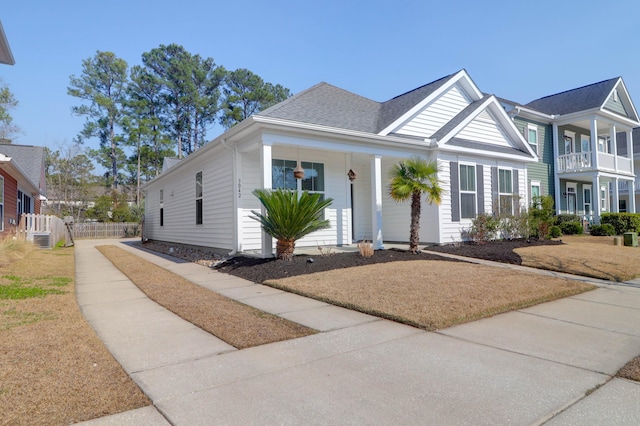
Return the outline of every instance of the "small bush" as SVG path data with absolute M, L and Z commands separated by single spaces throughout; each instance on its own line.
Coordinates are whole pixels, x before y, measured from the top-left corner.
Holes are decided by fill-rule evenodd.
M 571 222 L 580 222 L 581 220 L 579 216 L 575 214 L 558 214 L 555 219 L 556 225 L 560 226 L 564 223 Z
M 606 223 L 608 224 L 596 225 L 592 225 L 590 228 L 590 234 L 594 236 L 611 236 L 616 235 L 614 226 L 613 225 Z
M 561 236 L 562 235 L 562 231 L 560 227 L 556 225 L 552 225 L 554 226 L 550 226 L 548 230 L 548 235 L 552 238 L 557 238 Z
M 478 244 L 483 244 L 491 240 L 495 239 L 497 233 L 500 225 L 500 219 L 492 215 L 484 214 L 480 214 L 472 220 L 472 224 L 470 229 L 463 234 L 467 235 L 474 242 Z
M 564 222 L 559 225 L 560 228 L 563 234 L 568 235 L 582 234 L 583 233 L 583 229 L 582 225 L 579 221 L 575 221 L 573 222 Z
M 372 243 L 366 240 L 363 241 L 358 243 L 357 246 L 362 257 L 369 257 L 373 256 L 374 252 L 374 250 L 372 246 Z
M 615 230 L 615 235 L 621 235 L 627 232 L 640 232 L 640 214 L 634 213 L 606 213 L 601 215 L 600 224 L 609 224 L 613 226 Z
M 531 235 L 540 239 L 545 239 L 550 237 L 550 229 L 554 224 L 555 219 L 554 216 L 554 202 L 552 197 L 548 196 L 544 196 L 540 197 L 533 197 L 532 205 L 528 212 L 528 221 Z

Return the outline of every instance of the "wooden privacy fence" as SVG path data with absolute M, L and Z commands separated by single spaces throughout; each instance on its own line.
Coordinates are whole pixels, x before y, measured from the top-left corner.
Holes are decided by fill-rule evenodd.
M 71 239 L 66 226 L 63 220 L 55 216 L 50 215 L 32 214 L 21 214 L 20 221 L 17 231 L 17 237 L 32 242 L 41 248 L 52 248 L 61 241 L 68 246 Z
M 75 223 L 70 225 L 74 239 L 90 239 L 113 238 L 132 237 L 140 235 L 141 226 L 138 222 L 126 223 L 95 222 L 93 223 Z

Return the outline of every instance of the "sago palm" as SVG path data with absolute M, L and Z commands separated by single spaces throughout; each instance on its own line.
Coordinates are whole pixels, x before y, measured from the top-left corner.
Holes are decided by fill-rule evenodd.
M 264 215 L 254 210 L 251 218 L 260 222 L 263 230 L 277 240 L 276 249 L 276 258 L 283 260 L 292 261 L 296 241 L 308 234 L 315 231 L 327 228 L 331 225 L 328 220 L 323 219 L 323 210 L 334 201 L 330 198 L 322 200 L 322 194 L 303 192 L 299 195 L 296 191 L 279 189 L 275 190 L 257 189 L 252 192 L 260 201 L 266 210 Z
M 443 191 L 440 181 L 438 179 L 438 167 L 436 161 L 428 161 L 418 157 L 413 157 L 409 159 L 393 165 L 389 173 L 390 182 L 389 187 L 389 192 L 390 196 L 394 201 L 401 202 L 406 202 L 410 200 L 411 204 L 410 243 L 410 251 L 413 253 L 418 253 L 421 207 L 422 203 L 421 199 L 423 194 L 426 194 L 426 201 L 430 203 L 440 204 Z

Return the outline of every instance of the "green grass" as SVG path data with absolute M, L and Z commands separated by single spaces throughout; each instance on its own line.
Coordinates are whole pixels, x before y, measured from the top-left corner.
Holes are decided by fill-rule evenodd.
M 63 294 L 66 292 L 56 288 L 47 288 L 50 287 L 63 287 L 71 283 L 72 279 L 64 277 L 55 277 L 47 276 L 31 279 L 20 277 L 13 275 L 7 275 L 0 277 L 4 280 L 10 282 L 7 284 L 0 283 L 0 300 L 18 300 L 32 298 L 41 298 L 51 294 Z

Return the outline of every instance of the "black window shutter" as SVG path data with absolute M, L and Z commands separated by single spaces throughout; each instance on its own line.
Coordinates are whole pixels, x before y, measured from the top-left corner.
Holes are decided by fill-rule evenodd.
M 476 165 L 476 172 L 477 176 L 476 180 L 477 200 L 477 214 L 485 214 L 484 207 L 484 188 L 483 165 Z
M 451 213 L 453 222 L 460 222 L 460 211 L 459 188 L 459 167 L 458 162 L 453 162 L 453 160 L 450 164 L 450 174 L 451 196 Z

